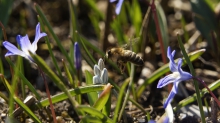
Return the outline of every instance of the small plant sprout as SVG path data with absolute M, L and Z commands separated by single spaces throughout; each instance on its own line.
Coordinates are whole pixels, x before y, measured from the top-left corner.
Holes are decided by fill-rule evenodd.
M 93 84 L 107 84 L 108 82 L 108 72 L 106 68 L 104 68 L 104 62 L 100 57 L 98 64 L 99 65 L 94 65 L 94 72 L 95 76 L 93 76 Z
M 121 10 L 122 5 L 124 0 L 119 0 L 117 4 L 116 5 L 116 6 L 115 12 L 118 16 Z M 111 3 L 117 1 L 115 0 L 110 0 Z
M 164 108 L 168 107 L 167 106 L 172 100 L 177 92 L 178 88 L 178 86 L 179 82 L 187 80 L 192 78 L 192 75 L 190 73 L 186 72 L 184 72 L 181 68 L 182 63 L 182 59 L 179 59 L 178 64 L 176 64 L 173 58 L 175 54 L 175 49 L 171 54 L 171 50 L 170 47 L 168 47 L 167 52 L 167 57 L 168 57 L 170 61 L 169 66 L 170 70 L 174 73 L 168 75 L 163 78 L 159 80 L 157 87 L 157 88 L 161 88 L 171 83 L 173 83 L 173 86 L 171 91 L 167 99 L 164 104 Z
M 9 51 L 5 54 L 5 57 L 15 55 L 19 55 L 27 59 L 32 62 L 34 62 L 32 57 L 30 56 L 29 51 L 33 53 L 34 55 L 37 49 L 37 43 L 41 37 L 47 36 L 47 34 L 43 32 L 42 34 L 40 31 L 40 23 L 38 23 L 36 27 L 36 31 L 35 38 L 34 42 L 31 45 L 30 39 L 29 41 L 28 35 L 26 35 L 22 37 L 21 35 L 17 35 L 16 39 L 18 44 L 21 48 L 21 50 L 20 50 L 15 46 L 11 43 L 7 41 L 4 41 L 3 43 L 4 47 Z
M 104 68 L 105 66 L 104 67 L 104 63 L 103 59 L 100 58 L 98 62 L 98 65 L 94 65 L 94 73 L 93 80 L 93 84 L 107 84 L 108 82 L 108 72 L 106 68 Z M 102 92 L 103 91 L 99 92 L 98 93 L 98 98 L 99 96 Z

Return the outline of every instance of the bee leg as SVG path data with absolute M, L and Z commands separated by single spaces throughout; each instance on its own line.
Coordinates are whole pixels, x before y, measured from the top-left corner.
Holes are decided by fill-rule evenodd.
M 123 64 L 121 64 L 120 71 L 121 69 L 121 74 L 123 74 L 125 69 L 125 65 Z
M 125 66 L 127 62 L 122 62 L 121 66 L 123 67 L 121 68 L 123 73 L 125 69 Z
M 126 62 L 118 60 L 117 61 L 117 65 L 119 66 L 121 73 L 122 75 L 125 69 L 125 66 Z
M 123 74 L 122 67 L 123 67 L 120 61 L 118 59 L 117 62 L 116 62 L 118 67 L 120 68 L 120 72 Z

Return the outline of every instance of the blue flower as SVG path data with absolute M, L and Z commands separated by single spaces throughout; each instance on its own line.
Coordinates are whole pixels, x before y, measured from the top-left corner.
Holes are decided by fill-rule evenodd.
M 148 123 L 155 123 L 157 122 L 153 120 L 149 120 L 151 121 L 148 121 Z
M 157 87 L 157 88 L 161 88 L 167 85 L 168 84 L 173 83 L 173 86 L 171 91 L 167 99 L 164 104 L 164 108 L 168 107 L 167 106 L 172 100 L 177 92 L 178 88 L 178 86 L 179 82 L 187 80 L 192 78 L 192 75 L 190 73 L 186 72 L 185 72 L 181 69 L 182 63 L 182 59 L 179 59 L 178 64 L 176 64 L 173 58 L 175 54 L 175 49 L 171 54 L 171 50 L 169 46 L 167 52 L 167 57 L 168 57 L 170 61 L 169 66 L 170 70 L 174 73 L 168 75 L 163 78 L 159 80 Z
M 119 0 L 117 4 L 116 3 L 116 7 L 115 11 L 117 15 L 119 14 L 121 10 L 122 4 L 124 0 Z M 115 2 L 117 0 L 110 0 L 110 2 Z
M 40 33 L 40 23 L 38 23 L 36 27 L 36 30 L 35 39 L 31 45 L 31 43 L 28 37 L 28 35 L 23 36 L 23 37 L 19 35 L 17 35 L 16 39 L 19 46 L 20 46 L 21 50 L 20 50 L 14 45 L 7 41 L 4 41 L 3 43 L 4 47 L 9 51 L 5 54 L 5 57 L 15 55 L 19 55 L 23 57 L 24 57 L 32 62 L 34 62 L 32 57 L 30 56 L 29 51 L 33 53 L 33 54 L 37 54 L 35 53 L 37 49 L 37 43 L 41 37 L 43 37 L 47 35 L 46 33 Z
M 165 117 L 162 122 L 163 123 L 169 123 L 169 118 L 167 117 Z M 148 123 L 156 123 L 156 121 L 154 120 L 149 120 Z
M 76 69 L 79 70 L 81 67 L 81 54 L 79 46 L 77 42 L 75 42 L 74 47 L 74 61 Z

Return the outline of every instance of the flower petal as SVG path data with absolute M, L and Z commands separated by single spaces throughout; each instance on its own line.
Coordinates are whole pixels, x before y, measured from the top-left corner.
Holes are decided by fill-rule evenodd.
M 102 82 L 98 75 L 94 75 L 96 76 L 93 76 L 93 84 L 102 84 Z
M 16 37 L 18 43 L 19 43 L 20 46 L 22 51 L 27 55 L 29 55 L 29 51 L 31 51 L 32 53 L 36 53 L 35 52 L 32 47 L 32 46 L 28 37 L 28 35 L 23 36 L 23 37 L 19 35 Z
M 169 121 L 169 117 L 165 117 L 164 121 L 162 122 L 165 123 L 171 123 Z
M 100 58 L 98 62 L 98 65 L 101 71 L 103 70 L 105 66 L 104 63 L 103 59 Z
M 182 60 L 181 58 L 178 62 L 178 72 L 180 73 L 181 79 L 180 77 L 181 81 L 184 81 L 192 78 L 192 75 L 190 73 L 186 72 L 183 71 L 181 67 L 182 65 Z
M 15 46 L 9 42 L 8 41 L 4 41 L 3 43 L 4 47 L 9 51 L 5 54 L 5 58 L 7 56 L 15 55 L 19 55 L 23 57 L 26 57 L 25 53 L 20 50 Z
M 178 85 L 180 81 L 176 82 L 173 84 L 173 87 L 171 91 L 174 91 L 172 92 L 176 94 L 178 90 Z
M 101 74 L 101 71 L 98 65 L 94 65 L 94 74 L 99 76 L 100 78 Z
M 168 104 L 165 110 L 167 115 L 164 120 L 163 123 L 168 123 L 170 122 L 168 121 L 173 122 L 174 116 L 173 109 L 171 105 L 172 104 Z
M 163 106 L 164 106 L 165 109 L 170 102 L 171 104 L 171 102 L 175 95 L 175 93 L 171 92 L 170 93 Z
M 168 47 L 167 52 L 167 57 L 169 58 L 170 62 L 169 63 L 169 67 L 172 72 L 176 72 L 177 70 L 177 66 L 173 58 L 175 54 L 176 51 L 174 50 L 171 54 L 171 49 L 172 48 Z
M 34 53 L 37 49 L 37 43 L 41 37 L 47 36 L 47 34 L 45 33 L 40 33 L 40 23 L 38 23 L 36 27 L 35 38 L 34 43 L 33 41 L 32 46 Z
M 103 83 L 103 84 L 107 84 L 108 82 L 108 72 L 106 68 L 105 67 L 102 71 L 101 75 L 101 79 Z
M 170 74 L 159 80 L 157 87 L 157 88 L 161 88 L 171 83 L 177 82 L 176 81 L 178 77 L 176 76 L 178 75 L 174 75 L 179 73 L 173 73 L 171 74 Z
M 157 122 L 153 120 L 149 120 L 148 123 L 155 123 Z
M 166 108 L 168 104 L 172 103 L 171 102 L 178 90 L 178 86 L 179 82 L 175 82 L 169 95 L 164 104 L 164 108 Z
M 122 4 L 124 0 L 119 0 L 116 6 L 116 7 L 115 11 L 118 16 L 121 10 Z

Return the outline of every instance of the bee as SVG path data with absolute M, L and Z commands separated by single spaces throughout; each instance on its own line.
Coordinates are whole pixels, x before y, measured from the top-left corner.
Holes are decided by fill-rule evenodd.
M 124 69 L 125 64 L 128 62 L 130 62 L 136 65 L 137 66 L 143 66 L 144 64 L 144 63 L 143 59 L 134 52 L 130 50 L 126 50 L 124 46 L 124 49 L 123 47 L 119 47 L 117 48 L 112 48 L 106 52 L 106 58 L 110 59 L 115 62 L 116 60 L 116 62 L 119 67 L 121 71 L 121 73 Z

